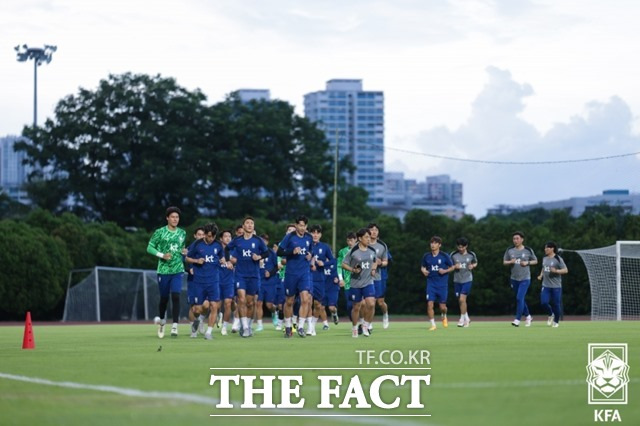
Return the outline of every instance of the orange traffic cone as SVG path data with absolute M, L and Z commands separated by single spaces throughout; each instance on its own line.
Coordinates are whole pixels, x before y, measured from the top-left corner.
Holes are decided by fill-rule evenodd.
M 24 333 L 22 349 L 35 349 L 35 345 L 32 327 L 31 315 L 30 312 L 27 312 L 25 324 L 25 328 Z

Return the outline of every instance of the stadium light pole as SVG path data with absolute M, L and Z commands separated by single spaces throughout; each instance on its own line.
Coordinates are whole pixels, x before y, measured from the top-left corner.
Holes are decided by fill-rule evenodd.
M 35 128 L 37 125 L 37 68 L 44 63 L 51 63 L 53 53 L 57 50 L 57 46 L 50 45 L 46 45 L 42 48 L 30 48 L 24 43 L 21 47 L 20 45 L 13 47 L 17 53 L 17 62 L 25 62 L 29 60 L 34 60 L 34 109 L 33 116 L 34 114 L 33 123 Z
M 333 206 L 332 239 L 332 249 L 333 253 L 336 253 L 336 245 L 337 237 L 336 239 L 337 227 L 337 214 L 338 192 L 338 169 L 339 147 L 338 131 L 336 127 L 335 136 L 335 141 L 334 164 L 334 185 L 333 202 Z

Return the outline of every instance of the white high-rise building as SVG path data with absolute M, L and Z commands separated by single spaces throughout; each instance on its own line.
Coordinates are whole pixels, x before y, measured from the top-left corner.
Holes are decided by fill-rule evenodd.
M 309 93 L 304 96 L 304 113 L 307 118 L 314 122 L 324 131 L 333 153 L 337 144 L 340 158 L 348 156 L 356 167 L 355 174 L 346 178 L 350 184 L 364 188 L 369 194 L 368 204 L 376 208 L 384 204 L 384 96 L 383 91 L 363 91 L 361 79 L 333 79 L 326 82 L 326 90 Z
M 26 155 L 24 151 L 14 152 L 14 144 L 22 138 L 15 136 L 7 136 L 0 138 L 0 192 L 4 192 L 10 197 L 18 202 L 29 203 L 26 192 L 23 187 L 26 182 L 26 178 L 28 172 L 27 167 L 22 163 Z

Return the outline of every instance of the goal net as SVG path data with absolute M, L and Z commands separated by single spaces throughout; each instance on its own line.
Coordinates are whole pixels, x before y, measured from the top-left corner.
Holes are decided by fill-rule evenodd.
M 589 279 L 591 291 L 591 320 L 607 320 L 640 319 L 640 241 L 618 241 L 615 245 L 594 249 L 577 251 L 585 263 Z
M 98 267 L 90 269 L 70 271 L 63 316 L 63 321 L 129 321 L 148 320 L 156 316 L 160 299 L 157 281 L 157 275 L 155 270 L 129 269 L 124 268 Z M 188 316 L 188 308 L 186 298 L 186 280 L 184 280 L 181 296 L 181 318 Z

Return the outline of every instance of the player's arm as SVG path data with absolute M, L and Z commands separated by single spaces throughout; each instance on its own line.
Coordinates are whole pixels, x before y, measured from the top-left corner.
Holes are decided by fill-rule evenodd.
M 509 254 L 509 250 L 507 250 L 504 255 L 503 260 L 503 265 L 511 265 L 515 264 L 516 260 L 515 258 L 510 258 Z
M 157 257 L 163 260 L 168 260 L 172 258 L 171 253 L 163 253 L 158 250 L 158 245 L 160 241 L 160 234 L 157 230 L 152 236 L 148 244 L 147 249 L 148 253 Z
M 553 268 L 555 267 L 550 268 L 550 271 L 553 273 L 561 275 L 567 274 L 569 272 L 567 267 L 563 260 L 561 258 L 560 261 L 560 268 Z

